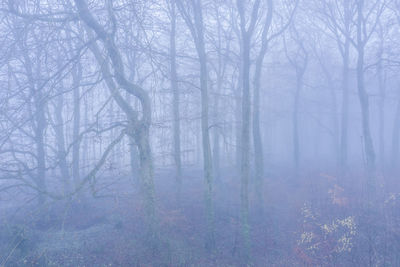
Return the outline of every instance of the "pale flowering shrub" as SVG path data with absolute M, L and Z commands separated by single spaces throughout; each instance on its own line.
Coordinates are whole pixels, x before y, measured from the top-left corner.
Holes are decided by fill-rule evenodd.
M 299 235 L 297 242 L 297 253 L 302 260 L 310 264 L 328 264 L 334 262 L 338 257 L 351 252 L 354 245 L 354 240 L 357 233 L 357 228 L 354 216 L 349 216 L 342 219 L 335 219 L 332 221 L 326 222 L 322 222 L 322 220 L 312 209 L 310 204 L 305 203 L 302 208 L 303 230 Z

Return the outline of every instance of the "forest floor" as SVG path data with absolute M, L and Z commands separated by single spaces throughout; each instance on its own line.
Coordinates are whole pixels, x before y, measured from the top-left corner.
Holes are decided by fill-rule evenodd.
M 48 203 L 45 208 L 37 209 L 34 202 L 9 205 L 6 199 L 0 200 L 0 266 L 239 266 L 239 248 L 240 222 L 239 218 L 240 180 L 236 175 L 227 171 L 215 183 L 216 247 L 211 253 L 204 248 L 205 233 L 204 184 L 201 171 L 191 169 L 184 171 L 181 195 L 177 199 L 175 178 L 172 171 L 160 171 L 156 173 L 157 216 L 159 235 L 156 249 L 149 245 L 145 233 L 143 205 L 136 185 L 131 179 L 123 177 L 116 183 L 108 186 L 96 199 L 86 196 L 80 201 L 69 202 L 61 201 Z M 400 266 L 400 253 L 395 251 L 400 247 L 399 188 L 394 180 L 385 184 L 391 189 L 383 196 L 384 218 L 375 223 L 368 222 L 369 227 L 365 228 L 365 212 L 362 201 L 364 193 L 362 176 L 340 187 L 334 175 L 317 172 L 304 173 L 295 180 L 286 170 L 278 174 L 271 174 L 266 177 L 263 189 L 262 209 L 256 196 L 254 182 L 250 186 L 250 209 L 251 265 L 258 266 L 366 266 L 373 260 L 376 266 Z M 113 179 L 106 176 L 101 179 L 105 184 Z M 375 244 L 371 249 L 366 240 Z

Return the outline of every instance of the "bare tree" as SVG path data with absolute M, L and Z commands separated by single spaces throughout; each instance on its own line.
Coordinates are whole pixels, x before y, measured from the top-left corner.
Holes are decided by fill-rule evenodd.
M 294 69 L 296 76 L 296 80 L 294 96 L 293 109 L 292 113 L 293 147 L 294 171 L 295 175 L 298 175 L 300 164 L 300 157 L 301 151 L 300 151 L 299 128 L 299 120 L 300 100 L 301 92 L 303 88 L 304 84 L 304 77 L 307 67 L 309 59 L 309 53 L 305 45 L 303 38 L 295 27 L 296 26 L 292 26 L 290 33 L 290 38 L 295 44 L 295 49 L 292 53 L 287 50 L 286 40 L 285 43 L 285 50 L 286 56 L 289 62 Z
M 177 5 L 182 16 L 191 33 L 195 45 L 200 67 L 200 80 L 201 102 L 201 124 L 204 172 L 204 177 L 206 184 L 206 199 L 207 221 L 207 228 L 206 247 L 211 250 L 215 248 L 214 217 L 213 188 L 213 181 L 212 160 L 209 129 L 209 117 L 208 80 L 207 57 L 204 36 L 203 11 L 202 1 L 200 0 L 191 1 L 177 0 Z
M 243 260 L 247 263 L 250 259 L 250 254 L 249 226 L 248 217 L 249 207 L 248 186 L 250 174 L 250 132 L 251 110 L 250 87 L 250 50 L 252 37 L 255 29 L 260 7 L 260 0 L 256 0 L 250 8 L 250 15 L 246 14 L 247 9 L 243 1 L 238 0 L 236 3 L 240 19 L 241 55 L 242 65 L 241 63 L 242 81 L 242 117 L 241 140 L 241 192 L 241 205 L 240 209 L 241 223 L 241 251 Z
M 341 176 L 343 176 L 346 172 L 348 162 L 348 131 L 349 109 L 349 97 L 350 93 L 349 89 L 350 58 L 351 38 L 354 27 L 352 23 L 354 20 L 356 8 L 355 2 L 351 1 L 334 0 L 332 1 L 327 1 L 318 3 L 310 10 L 314 10 L 317 6 L 318 21 L 322 21 L 332 35 L 336 43 L 342 59 L 342 100 L 341 117 L 340 148 L 339 167 L 340 165 Z
M 376 28 L 385 6 L 384 1 L 373 1 L 375 2 L 365 4 L 363 0 L 359 0 L 356 5 L 357 9 L 357 17 L 355 22 L 356 26 L 356 38 L 352 42 L 357 52 L 357 86 L 362 115 L 362 121 L 363 139 L 365 154 L 367 173 L 368 171 L 368 186 L 369 190 L 373 190 L 373 182 L 376 165 L 375 160 L 375 153 L 370 128 L 370 121 L 369 98 L 365 88 L 364 79 L 365 65 L 364 60 L 365 48 Z
M 170 33 L 170 73 L 171 87 L 173 94 L 172 106 L 173 122 L 173 153 L 176 170 L 177 189 L 178 195 L 178 200 L 180 195 L 182 174 L 181 152 L 180 121 L 180 94 L 179 90 L 178 81 L 176 55 L 176 21 L 177 23 L 176 5 L 175 0 L 171 1 L 167 1 L 169 12 L 171 26 Z
M 137 85 L 132 83 L 127 80 L 121 55 L 115 43 L 113 33 L 108 33 L 95 19 L 91 13 L 85 1 L 81 0 L 76 0 L 75 3 L 79 13 L 79 16 L 88 27 L 95 32 L 96 36 L 101 40 L 107 52 L 107 59 L 102 56 L 96 43 L 92 43 L 91 49 L 94 54 L 113 97 L 119 106 L 125 113 L 129 122 L 126 131 L 128 135 L 134 137 L 139 150 L 140 162 L 140 173 L 146 204 L 146 210 L 150 234 L 153 235 L 156 233 L 155 203 L 153 173 L 153 165 L 150 145 L 149 140 L 149 130 L 151 123 L 151 106 L 148 94 L 144 89 Z M 115 82 L 123 89 L 138 98 L 141 104 L 142 112 L 142 117 L 139 121 L 137 112 L 123 98 L 117 89 Z M 116 20 L 110 0 L 107 4 L 107 10 L 112 23 L 116 28 Z M 108 65 L 108 60 L 110 60 L 114 70 L 113 80 Z

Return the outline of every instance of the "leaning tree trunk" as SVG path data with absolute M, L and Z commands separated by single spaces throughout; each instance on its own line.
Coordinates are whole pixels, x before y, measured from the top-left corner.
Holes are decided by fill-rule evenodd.
M 149 130 L 151 123 L 151 103 L 148 93 L 141 87 L 128 81 L 125 75 L 124 66 L 120 52 L 116 46 L 112 35 L 106 32 L 104 28 L 97 22 L 89 10 L 87 4 L 84 0 L 75 0 L 80 17 L 88 27 L 96 33 L 97 37 L 103 44 L 107 52 L 107 55 L 112 65 L 114 72 L 112 76 L 108 66 L 109 62 L 101 55 L 100 50 L 95 42 L 91 43 L 90 48 L 94 55 L 99 65 L 108 88 L 111 92 L 113 98 L 126 115 L 128 122 L 126 130 L 129 136 L 134 137 L 139 150 L 141 182 L 143 186 L 143 195 L 144 195 L 147 225 L 152 243 L 157 235 L 155 212 L 155 203 L 153 173 L 153 164 L 149 139 Z M 131 106 L 121 95 L 115 83 L 125 91 L 139 99 L 142 107 L 142 118 L 138 121 L 138 113 Z M 108 2 L 108 11 L 111 19 L 116 26 L 116 23 L 111 4 L 113 2 Z

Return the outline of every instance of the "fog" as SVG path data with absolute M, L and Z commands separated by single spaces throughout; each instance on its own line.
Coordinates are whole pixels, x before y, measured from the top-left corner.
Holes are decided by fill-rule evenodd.
M 400 266 L 400 78 L 400 2 L 396 0 L 175 0 L 101 0 L 23 1 L 3 0 L 0 4 L 0 266 Z

